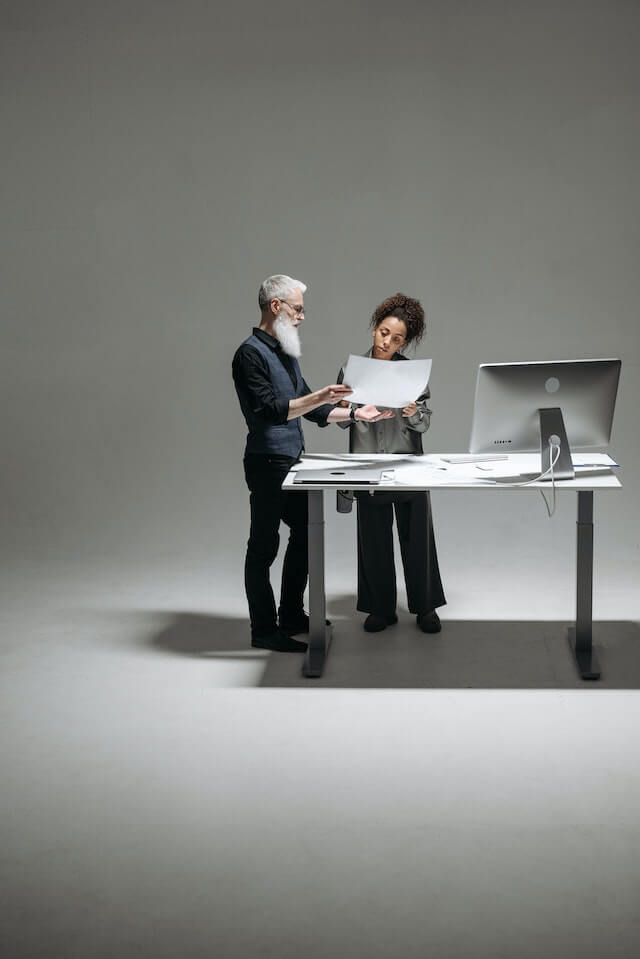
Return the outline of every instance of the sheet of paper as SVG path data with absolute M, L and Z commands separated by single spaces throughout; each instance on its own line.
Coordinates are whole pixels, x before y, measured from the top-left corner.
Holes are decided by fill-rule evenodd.
M 402 408 L 415 401 L 426 388 L 431 372 L 432 360 L 384 361 L 354 355 L 350 355 L 345 368 L 344 383 L 352 388 L 353 393 L 346 399 L 350 402 L 361 404 L 373 404 L 381 407 Z
M 419 485 L 423 483 L 434 484 L 441 482 L 445 484 L 450 481 L 451 475 L 447 469 L 443 467 L 439 467 L 433 463 L 422 463 L 418 465 L 404 465 L 400 468 L 395 470 L 394 481 L 398 484 L 405 484 L 410 486 Z

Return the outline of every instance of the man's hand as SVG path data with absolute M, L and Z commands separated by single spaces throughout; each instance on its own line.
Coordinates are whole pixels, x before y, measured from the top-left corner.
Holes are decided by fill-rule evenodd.
M 320 406 L 327 404 L 335 405 L 352 393 L 352 389 L 348 386 L 341 384 L 332 384 L 322 389 L 291 400 L 289 402 L 287 420 L 304 415 Z M 329 411 L 330 422 L 336 422 L 334 417 L 335 411 Z
M 418 411 L 417 403 L 413 402 L 403 408 L 402 413 L 403 417 L 409 417 L 415 415 Z
M 318 391 L 318 396 L 321 404 L 331 403 L 335 405 L 341 400 L 346 398 L 353 391 L 349 386 L 342 384 L 327 385 L 324 389 Z
M 355 409 L 355 419 L 367 422 L 376 422 L 383 419 L 393 418 L 394 414 L 391 409 L 381 411 L 374 405 L 365 405 Z

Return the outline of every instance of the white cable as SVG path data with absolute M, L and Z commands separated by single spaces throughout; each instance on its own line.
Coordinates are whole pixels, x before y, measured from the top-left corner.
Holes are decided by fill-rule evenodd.
M 551 450 L 557 449 L 556 457 L 552 457 L 549 468 L 539 475 L 529 480 L 512 483 L 501 482 L 499 478 L 495 478 L 494 482 L 498 483 L 507 487 L 521 487 L 531 485 L 540 481 L 550 474 L 553 482 L 553 469 L 560 455 L 560 445 L 550 443 Z
M 553 494 L 552 506 L 550 507 L 544 494 L 543 488 L 539 490 L 545 504 L 548 516 L 550 517 L 554 514 L 556 506 L 556 488 L 554 472 L 554 468 L 559 458 L 561 450 L 560 445 L 549 441 L 550 451 L 550 464 L 549 468 L 533 479 L 515 483 L 503 483 L 498 479 L 494 480 L 497 484 L 507 487 L 524 487 L 536 483 L 550 475 Z
M 552 505 L 550 508 L 543 489 L 539 489 L 539 491 L 545 504 L 548 516 L 551 517 L 554 515 L 556 507 L 556 487 L 554 473 L 554 467 L 560 455 L 560 447 L 558 444 L 554 444 L 550 441 L 549 443 L 551 451 L 550 457 L 550 468 L 552 489 L 553 493 Z M 554 459 L 553 453 L 554 449 L 557 449 L 557 454 Z

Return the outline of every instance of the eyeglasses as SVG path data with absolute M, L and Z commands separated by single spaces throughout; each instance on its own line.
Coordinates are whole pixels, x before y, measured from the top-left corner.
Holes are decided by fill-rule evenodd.
M 290 303 L 289 301 L 283 299 L 280 301 L 287 305 L 298 315 L 305 316 L 305 307 L 297 304 Z

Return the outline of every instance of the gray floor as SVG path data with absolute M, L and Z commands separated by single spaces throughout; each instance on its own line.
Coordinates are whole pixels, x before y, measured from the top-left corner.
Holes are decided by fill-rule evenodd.
M 455 598 L 446 609 L 442 635 L 423 637 L 405 610 L 397 626 L 373 638 L 362 633 L 351 593 L 329 589 L 336 634 L 324 679 L 310 683 L 300 678 L 300 657 L 249 651 L 241 592 L 228 586 L 214 598 L 205 574 L 84 569 L 50 573 L 24 570 L 13 578 L 4 608 L 2 882 L 5 891 L 4 954 L 14 959 L 38 957 L 373 957 L 632 957 L 640 950 L 640 767 L 636 740 L 640 710 L 640 639 L 629 593 L 624 619 L 599 621 L 596 632 L 604 672 L 602 684 L 583 685 L 575 677 L 565 638 L 565 620 L 525 620 L 515 602 L 501 621 L 474 620 Z

